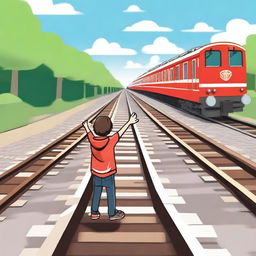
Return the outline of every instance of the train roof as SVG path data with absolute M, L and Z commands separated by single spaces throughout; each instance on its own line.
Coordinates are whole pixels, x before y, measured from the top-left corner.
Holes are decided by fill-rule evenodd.
M 174 60 L 189 54 L 190 53 L 191 53 L 203 47 L 204 46 L 198 46 L 200 47 L 195 47 L 181 54 L 171 58 L 152 68 L 150 69 L 146 72 L 141 75 L 142 76 L 147 73 L 154 70 L 155 69 L 156 69 L 170 62 L 174 61 Z
M 208 47 L 212 45 L 226 44 L 229 45 L 235 45 L 239 47 L 243 48 L 242 46 L 233 42 L 219 42 L 215 43 L 212 43 L 205 45 L 197 47 L 195 47 L 181 54 L 171 58 L 167 60 L 152 68 L 145 72 L 136 79 L 135 80 L 135 81 L 140 78 L 149 73 L 152 71 L 156 70 L 161 67 L 165 65 L 174 61 L 175 60 L 190 54 L 202 48 Z

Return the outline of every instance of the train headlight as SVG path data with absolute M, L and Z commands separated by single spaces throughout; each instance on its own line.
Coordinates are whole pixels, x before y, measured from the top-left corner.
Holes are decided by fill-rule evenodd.
M 249 95 L 245 94 L 246 95 L 243 95 L 241 99 L 242 103 L 246 105 L 251 103 L 251 97 Z
M 240 91 L 243 92 L 244 90 L 244 88 L 240 88 Z
M 216 98 L 213 96 L 208 96 L 206 99 L 206 104 L 210 107 L 212 107 L 216 105 Z
M 206 92 L 208 94 L 212 93 L 211 92 L 211 89 L 207 89 Z
M 217 93 L 215 92 L 218 90 L 214 89 L 212 91 L 213 93 Z

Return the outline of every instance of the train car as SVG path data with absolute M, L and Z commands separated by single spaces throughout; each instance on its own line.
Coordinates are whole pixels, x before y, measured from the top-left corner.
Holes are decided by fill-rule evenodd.
M 170 59 L 151 69 L 140 76 L 127 87 L 129 89 L 148 94 L 153 95 L 175 105 L 180 107 L 185 110 L 210 117 L 226 116 L 229 113 L 243 110 L 244 105 L 250 103 L 250 98 L 247 94 L 246 71 L 246 62 L 245 49 L 241 46 L 235 43 L 229 42 L 218 42 L 209 44 L 199 47 L 194 48 L 176 57 Z

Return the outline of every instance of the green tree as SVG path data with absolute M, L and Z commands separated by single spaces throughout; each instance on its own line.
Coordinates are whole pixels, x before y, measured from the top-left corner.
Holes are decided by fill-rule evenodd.
M 247 38 L 245 47 L 246 51 L 246 55 L 247 73 L 247 79 L 248 89 L 250 89 L 255 90 L 256 88 L 256 35 L 249 35 Z
M 42 63 L 40 56 L 39 43 L 41 39 L 41 25 L 37 18 L 34 17 L 28 4 L 24 2 L 15 0 L 0 0 L 0 48 L 0 66 L 7 70 L 12 70 L 11 92 L 18 96 L 18 70 L 27 70 L 32 69 L 38 66 Z
M 42 32 L 40 21 L 34 16 L 30 7 L 26 2 L 18 0 L 0 0 L 0 66 L 5 70 L 12 70 L 11 83 L 11 92 L 18 96 L 18 87 L 19 75 L 18 71 L 23 70 L 32 70 L 42 65 L 49 67 L 53 72 L 54 76 L 58 78 L 56 84 L 56 98 L 61 97 L 62 93 L 63 79 L 74 80 L 101 86 L 102 87 L 111 85 L 115 85 L 120 88 L 121 85 L 106 68 L 102 63 L 96 62 L 85 52 L 81 52 L 74 48 L 66 45 L 60 37 L 52 33 Z

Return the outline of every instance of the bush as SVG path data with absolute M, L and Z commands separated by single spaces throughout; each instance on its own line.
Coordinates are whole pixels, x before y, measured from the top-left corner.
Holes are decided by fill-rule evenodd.
M 52 104 L 56 97 L 56 86 L 57 80 L 54 76 L 52 71 L 45 65 L 41 65 L 37 68 L 32 70 L 23 71 L 19 71 L 19 97 L 24 101 L 34 106 L 47 106 Z
M 248 90 L 256 90 L 256 75 L 254 74 L 247 73 L 247 86 Z
M 72 101 L 80 99 L 84 97 L 84 82 L 82 81 L 74 81 L 67 79 L 63 79 L 62 95 L 62 99 L 65 101 Z
M 12 71 L 8 70 L 3 70 L 0 66 L 0 93 L 8 93 L 10 92 L 11 84 L 11 79 Z

